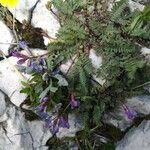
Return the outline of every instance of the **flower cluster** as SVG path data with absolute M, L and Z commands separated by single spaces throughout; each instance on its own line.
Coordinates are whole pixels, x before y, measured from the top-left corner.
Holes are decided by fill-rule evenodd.
M 40 73 L 44 73 L 45 70 L 47 70 L 47 66 L 46 62 L 44 58 L 36 59 L 32 58 L 34 59 L 31 59 L 29 65 L 28 63 L 28 67 L 30 67 L 30 68 L 33 72 Z
M 55 112 L 51 112 L 51 116 L 47 111 L 47 110 L 49 102 L 49 98 L 46 96 L 41 100 L 39 105 L 33 108 L 33 110 L 44 122 L 45 120 L 45 127 L 51 129 L 49 130 L 53 133 L 51 134 L 55 134 L 60 131 L 58 130 L 61 128 L 67 128 L 67 130 L 70 126 L 68 121 L 68 117 L 65 115 L 64 114 L 66 109 L 71 108 L 71 109 L 75 109 L 79 107 L 80 105 L 80 103 L 78 99 L 77 100 L 74 93 L 71 93 L 69 97 L 70 97 L 69 100 L 67 107 L 63 110 L 59 109 L 62 107 L 57 108 L 57 112 L 55 108 Z M 13 56 L 18 58 L 19 59 L 17 63 L 19 64 L 23 64 L 24 63 L 28 60 L 27 65 L 31 71 L 32 72 L 43 74 L 44 77 L 44 73 L 48 73 L 48 75 L 53 77 L 61 73 L 60 69 L 59 68 L 55 68 L 51 71 L 52 72 L 48 71 L 47 64 L 45 58 L 41 57 L 28 56 L 23 54 L 16 49 L 14 49 L 11 54 Z M 22 41 L 20 42 L 19 43 L 19 48 L 22 49 L 29 49 L 26 42 Z
M 45 121 L 45 127 L 50 129 L 50 132 L 51 130 L 52 134 L 54 134 L 58 133 L 60 128 L 65 128 L 69 129 L 70 126 L 68 121 L 68 117 L 63 114 L 60 114 L 58 111 L 58 114 L 53 115 L 49 115 L 47 112 L 48 102 L 49 104 L 49 99 L 48 97 L 44 97 L 41 101 L 40 105 L 34 108 L 33 109 L 33 110 L 41 119 Z M 71 94 L 70 103 L 69 101 L 69 106 L 71 106 L 71 109 L 75 109 L 75 108 L 79 107 L 80 103 L 75 97 L 74 94 Z
M 22 64 L 26 62 L 27 59 L 28 61 L 29 57 L 26 55 L 22 54 L 16 49 L 14 49 L 11 53 L 11 55 L 18 58 L 19 60 L 17 62 L 18 64 Z
M 45 70 L 47 70 L 47 65 L 45 59 L 41 57 L 42 58 L 37 58 L 28 56 L 23 54 L 16 48 L 17 49 L 12 50 L 11 54 L 13 57 L 17 57 L 19 60 L 18 59 L 17 64 L 21 65 L 27 61 L 28 59 L 27 67 L 29 67 L 32 73 L 33 72 L 40 73 L 44 73 Z M 24 41 L 19 41 L 19 48 L 22 49 L 29 50 L 27 43 Z
M 47 108 L 49 100 L 48 97 L 44 97 L 41 102 L 40 105 L 34 108 L 33 109 L 36 114 L 43 120 L 45 121 L 45 127 L 51 129 L 49 130 L 53 133 L 51 134 L 55 134 L 60 131 L 58 130 L 61 128 L 65 128 L 69 129 L 70 125 L 69 126 L 68 118 L 63 115 L 58 114 L 54 116 L 49 115 L 46 111 L 47 111 Z
M 28 49 L 28 47 L 27 42 L 23 41 L 19 41 L 19 47 L 22 49 Z
M 11 55 L 18 58 L 19 59 L 17 63 L 20 64 L 22 64 L 26 62 L 30 57 L 26 55 L 22 54 L 21 55 L 21 51 L 20 53 L 16 47 L 13 51 L 12 49 Z M 23 49 L 27 49 L 28 47 L 26 42 L 24 41 L 19 41 L 19 48 Z
M 51 117 L 49 117 L 46 121 L 45 127 L 50 129 L 51 133 L 54 134 L 58 133 L 60 128 L 65 128 L 69 129 L 70 127 L 68 120 L 68 118 L 62 115 L 59 116 L 59 115 L 53 118 Z

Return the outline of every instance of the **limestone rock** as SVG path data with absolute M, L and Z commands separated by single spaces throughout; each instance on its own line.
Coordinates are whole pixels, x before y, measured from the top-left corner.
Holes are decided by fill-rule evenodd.
M 7 150 L 9 149 L 14 150 L 30 150 L 34 149 L 39 150 L 47 150 L 48 148 L 45 143 L 52 137 L 50 130 L 45 128 L 44 126 L 45 122 L 43 121 L 38 120 L 30 121 L 26 120 L 25 116 L 25 112 L 22 112 L 22 110 L 14 105 L 10 100 L 8 96 L 0 92 L 0 98 L 3 99 L 6 103 L 5 115 L 7 116 L 7 119 L 0 123 L 0 149 Z M 77 131 L 81 130 L 83 126 L 82 125 L 82 120 L 78 117 L 73 114 L 70 114 L 68 119 L 69 119 L 70 128 L 68 129 L 63 129 L 62 127 L 57 135 L 58 138 L 69 137 L 73 137 Z
M 140 95 L 142 96 L 131 97 L 133 98 L 127 99 L 127 104 L 136 110 L 138 113 L 146 115 L 150 114 L 150 96 L 144 95 Z
M 130 10 L 133 11 L 138 10 L 143 11 L 145 6 L 136 1 L 136 2 L 132 0 L 129 0 L 128 4 L 129 3 Z
M 119 106 L 119 107 L 114 110 L 114 111 L 104 115 L 103 120 L 106 123 L 114 126 L 118 128 L 122 131 L 124 131 L 129 127 L 132 125 L 133 120 L 128 119 L 128 118 L 124 111 L 122 107 L 122 105 Z M 150 114 L 150 96 L 144 95 L 140 95 L 142 96 L 138 96 L 132 97 L 126 100 L 126 105 L 136 111 L 138 115 L 142 116 Z
M 3 60 L 4 61 L 0 61 L 0 89 L 6 93 L 10 98 L 13 103 L 17 106 L 18 106 L 25 100 L 26 96 L 26 95 L 20 93 L 20 91 L 22 87 L 21 81 L 25 80 L 24 79 L 22 75 L 15 69 L 14 64 L 16 64 L 17 60 L 16 58 L 11 57 L 11 58 Z
M 1 21 L 0 22 L 0 38 L 1 36 L 0 41 L 0 50 L 2 50 L 5 55 L 8 55 L 8 51 L 10 47 L 10 44 L 4 44 L 7 43 L 11 43 L 13 40 L 13 36 L 10 29 Z
M 133 128 L 127 132 L 127 133 L 123 139 L 119 142 L 117 143 L 116 150 L 149 150 L 150 148 L 150 121 L 143 121 L 137 128 Z
M 23 150 L 40 149 L 38 150 L 49 149 L 45 146 L 47 141 L 51 136 L 52 136 L 50 132 L 44 128 L 44 122 L 37 120 L 31 122 L 26 120 L 24 115 L 24 111 L 23 113 L 20 108 L 18 108 L 9 101 L 8 97 L 5 97 L 5 101 L 7 101 L 7 106 L 6 110 L 7 118 L 4 122 L 0 124 L 0 149 L 6 150 L 10 149 L 15 150 Z
M 39 2 L 36 7 L 33 13 L 32 24 L 35 27 L 39 27 L 43 29 L 50 37 L 55 38 L 56 34 L 57 33 L 60 26 L 60 25 L 55 15 L 53 15 L 46 7 L 46 3 L 47 5 L 48 0 L 43 0 Z
M 5 113 L 6 107 L 5 99 L 4 95 L 0 92 L 0 116 L 1 116 Z
M 147 4 L 150 4 L 150 0 L 134 0 L 135 2 L 139 2 L 141 4 L 145 4 L 143 5 Z
M 146 47 L 143 47 L 141 50 L 142 54 L 145 55 L 150 55 L 150 49 Z
M 132 125 L 132 120 L 128 119 L 124 111 L 120 105 L 118 108 L 117 107 L 114 111 L 107 113 L 109 114 L 104 114 L 103 118 L 103 122 L 107 124 L 112 125 L 118 128 L 122 131 L 124 131 L 129 127 Z
M 31 10 L 34 6 L 38 0 L 20 0 L 18 6 L 15 8 L 9 8 L 10 12 L 14 15 L 16 19 L 20 21 L 21 23 L 25 20 L 29 20 L 30 15 L 31 11 Z

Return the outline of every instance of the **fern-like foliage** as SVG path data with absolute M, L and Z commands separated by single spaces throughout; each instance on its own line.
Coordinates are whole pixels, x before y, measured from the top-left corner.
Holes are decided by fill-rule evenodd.
M 62 25 L 58 32 L 56 40 L 48 45 L 49 54 L 47 58 L 47 64 L 48 68 L 44 74 L 41 74 L 40 79 L 42 78 L 44 82 L 33 80 L 32 84 L 27 84 L 23 92 L 28 93 L 31 86 L 34 88 L 33 93 L 38 97 L 49 95 L 51 98 L 51 105 L 58 103 L 62 103 L 64 108 L 68 103 L 68 98 L 72 92 L 80 101 L 80 107 L 74 112 L 79 113 L 83 116 L 83 121 L 86 129 L 94 128 L 96 126 L 101 126 L 100 122 L 105 111 L 115 106 L 120 99 L 122 100 L 128 96 L 134 83 L 138 84 L 139 82 L 137 76 L 140 70 L 142 70 L 147 65 L 140 51 L 141 47 L 139 41 L 136 36 L 144 38 L 149 36 L 149 32 L 147 32 L 149 28 L 148 24 L 139 28 L 134 27 L 134 32 L 129 30 L 135 14 L 130 12 L 128 7 L 127 0 L 121 0 L 115 3 L 110 13 L 107 11 L 106 2 L 102 4 L 102 1 L 96 0 L 95 1 L 91 0 L 84 1 L 78 0 L 53 0 L 52 3 L 56 9 Z M 101 55 L 103 60 L 102 64 L 97 71 L 93 66 L 89 56 L 91 48 L 95 50 L 97 55 Z M 59 69 L 61 65 L 67 63 L 69 59 L 71 63 L 67 71 L 57 73 L 62 76 L 60 80 L 55 76 L 52 75 L 55 69 Z M 93 74 L 105 80 L 105 84 L 101 85 L 93 78 Z M 38 75 L 33 74 L 34 78 L 36 79 Z M 66 80 L 69 85 L 65 84 L 64 80 Z M 41 90 L 45 91 L 41 96 Z M 31 93 L 32 100 L 35 97 Z M 47 76 L 47 81 L 44 77 Z M 106 8 L 102 10 L 101 8 Z M 63 84 L 58 84 L 63 82 Z

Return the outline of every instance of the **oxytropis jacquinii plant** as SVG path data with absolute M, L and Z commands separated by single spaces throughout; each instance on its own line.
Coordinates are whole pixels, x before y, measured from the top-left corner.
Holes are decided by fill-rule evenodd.
M 28 70 L 29 71 L 25 73 L 33 74 L 34 78 L 37 76 L 37 80 L 40 80 L 40 76 L 42 76 L 41 80 L 41 84 L 45 84 L 45 82 L 50 83 L 50 85 L 44 90 L 42 89 L 36 89 L 41 91 L 41 93 L 38 98 L 37 106 L 33 106 L 32 109 L 41 119 L 45 121 L 45 127 L 50 129 L 50 131 L 55 135 L 58 131 L 59 133 L 59 128 L 69 128 L 70 126 L 68 120 L 68 116 L 65 114 L 65 109 L 74 109 L 79 108 L 80 104 L 79 100 L 75 97 L 74 93 L 70 93 L 70 95 L 68 98 L 68 102 L 66 101 L 67 106 L 64 110 L 60 107 L 55 108 L 53 112 L 48 112 L 48 109 L 50 106 L 49 104 L 54 103 L 52 106 L 56 106 L 58 104 L 53 101 L 52 102 L 51 95 L 48 93 L 50 92 L 54 93 L 59 90 L 59 87 L 63 87 L 64 85 L 64 91 L 67 85 L 68 87 L 68 83 L 64 76 L 61 73 L 59 69 L 55 69 L 51 71 L 49 70 L 47 65 L 45 55 L 39 57 L 31 55 L 26 55 L 21 53 L 18 49 L 18 48 L 14 48 L 11 52 L 10 55 L 14 57 L 18 58 L 17 65 L 18 63 L 18 68 L 24 66 L 19 66 L 25 63 L 27 64 L 26 70 Z M 22 49 L 30 51 L 25 41 L 20 41 L 19 43 L 19 49 Z M 27 87 L 20 92 L 29 92 L 30 89 L 31 88 Z M 42 88 L 39 81 L 38 86 L 40 87 L 38 88 Z M 28 84 L 23 82 L 22 81 L 23 85 L 27 85 Z M 32 95 L 39 91 L 35 91 L 35 93 L 31 93 L 31 95 Z M 55 83 L 55 87 L 54 88 L 53 83 Z M 33 81 L 34 83 L 34 79 L 32 79 Z
M 79 0 L 53 0 L 47 4 L 47 9 L 52 13 L 53 13 L 60 23 L 60 28 L 57 35 L 57 38 L 47 45 L 47 53 L 40 56 L 34 56 L 25 42 L 19 42 L 20 49 L 26 49 L 30 55 L 25 55 L 20 52 L 19 49 L 14 49 L 11 53 L 11 55 L 18 58 L 18 68 L 24 72 L 32 75 L 32 78 L 26 82 L 21 82 L 24 86 L 21 92 L 29 95 L 25 103 L 30 105 L 35 113 L 46 122 L 45 126 L 54 134 L 58 132 L 60 128 L 69 128 L 68 114 L 72 112 L 81 116 L 85 129 L 86 135 L 89 137 L 85 140 L 90 140 L 91 134 L 99 127 L 103 124 L 102 118 L 104 113 L 114 108 L 122 101 L 126 98 L 139 92 L 139 88 L 134 88 L 148 81 L 150 77 L 145 75 L 149 64 L 147 62 L 141 54 L 140 50 L 143 45 L 146 45 L 149 40 L 150 31 L 147 27 L 148 22 L 140 27 L 139 32 L 136 32 L 137 27 L 134 27 L 134 32 L 131 28 L 132 25 L 137 12 L 131 12 L 128 6 L 128 0 L 120 0 L 119 2 L 115 2 L 111 11 L 108 11 L 108 1 L 89 0 L 85 1 Z M 91 51 L 95 51 L 96 55 L 102 56 L 102 63 L 98 67 L 94 67 L 93 62 L 90 57 Z M 129 119 L 133 119 L 137 114 L 123 104 L 124 113 L 128 116 Z M 66 63 L 71 65 L 64 72 L 62 65 Z M 53 11 L 52 4 L 57 10 L 57 12 Z M 19 66 L 24 63 L 28 64 L 25 66 Z M 99 78 L 106 82 L 99 82 Z M 83 139 L 79 140 L 84 143 Z M 145 33 L 143 30 L 147 29 Z

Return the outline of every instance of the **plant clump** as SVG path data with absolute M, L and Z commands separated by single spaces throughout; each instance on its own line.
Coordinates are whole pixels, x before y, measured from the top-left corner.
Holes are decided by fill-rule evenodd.
M 143 16 L 149 12 L 145 9 L 146 13 L 130 12 L 128 5 L 127 0 L 120 0 L 119 2 L 115 2 L 111 11 L 108 11 L 108 1 L 90 0 L 52 0 L 50 6 L 54 5 L 57 10 L 57 16 L 61 26 L 57 35 L 57 39 L 50 43 L 47 48 L 48 54 L 37 57 L 33 56 L 29 57 L 20 54 L 16 51 L 12 53 L 15 56 L 20 58 L 19 64 L 27 61 L 28 65 L 23 71 L 32 73 L 32 79 L 26 82 L 22 82 L 24 87 L 21 92 L 28 94 L 28 99 L 33 110 L 38 116 L 46 122 L 46 127 L 55 135 L 61 127 L 65 128 L 69 128 L 69 124 L 67 114 L 72 112 L 79 115 L 83 118 L 84 130 L 79 143 L 81 148 L 86 146 L 86 149 L 90 149 L 94 147 L 94 142 L 90 137 L 103 123 L 102 118 L 104 113 L 114 108 L 127 97 L 139 93 L 139 89 L 135 89 L 133 88 L 148 81 L 149 81 L 149 76 L 143 75 L 143 73 L 149 64 L 144 58 L 140 52 L 142 45 L 140 44 L 148 44 L 150 35 L 148 17 L 143 18 Z M 91 60 L 89 57 L 91 49 L 95 51 L 96 55 L 102 56 L 102 64 L 96 69 L 93 65 Z M 61 65 L 67 63 L 69 59 L 71 63 L 67 71 L 63 72 L 61 69 Z M 106 82 L 103 84 L 99 83 L 94 77 L 95 76 L 102 79 Z M 135 17 L 140 14 L 139 20 L 135 23 Z M 128 109 L 124 106 L 128 115 L 132 117 Z M 49 11 L 53 11 L 50 7 Z M 143 77 L 141 81 L 141 76 Z

